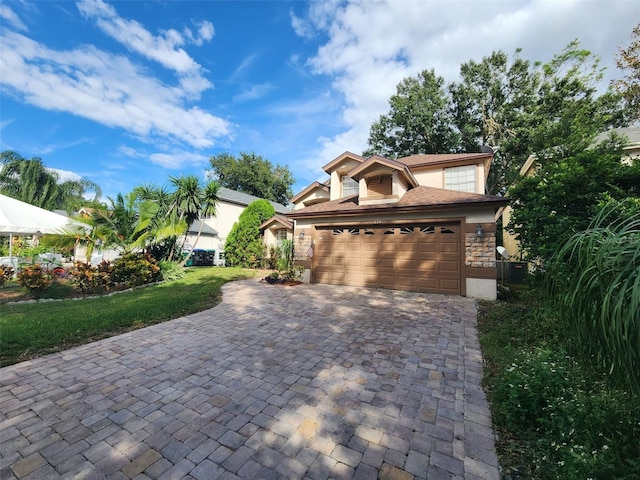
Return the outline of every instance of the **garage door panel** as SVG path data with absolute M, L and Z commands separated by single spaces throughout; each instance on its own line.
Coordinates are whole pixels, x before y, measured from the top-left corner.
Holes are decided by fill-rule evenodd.
M 428 242 L 423 242 L 419 243 L 417 248 L 417 252 L 420 253 L 432 254 L 437 252 L 438 250 L 438 243 L 435 241 L 430 241 Z
M 459 244 L 457 243 L 441 243 L 440 246 L 439 250 L 440 252 L 451 253 L 459 253 Z
M 345 259 L 345 265 L 350 268 L 356 268 L 360 269 L 363 265 L 363 259 L 357 257 L 351 256 L 347 256 Z
M 396 283 L 398 286 L 411 287 L 415 287 L 416 283 L 417 280 L 415 276 L 399 274 L 396 278 Z
M 453 261 L 440 261 L 439 263 L 440 271 L 442 272 L 446 272 L 459 273 L 460 271 L 460 266 L 459 262 Z
M 439 289 L 444 291 L 455 292 L 459 292 L 460 287 L 460 283 L 458 279 L 440 279 Z
M 423 277 L 419 277 L 417 282 L 417 286 L 420 291 L 433 291 L 438 290 L 438 282 L 436 278 L 428 276 Z

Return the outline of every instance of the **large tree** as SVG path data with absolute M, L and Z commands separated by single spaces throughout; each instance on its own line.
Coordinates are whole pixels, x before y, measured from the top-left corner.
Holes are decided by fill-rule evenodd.
M 100 187 L 96 184 L 84 178 L 76 181 L 69 180 L 65 181 L 60 181 L 59 175 L 53 170 L 46 168 L 41 158 L 36 157 L 29 159 L 24 158 L 18 153 L 11 151 L 5 151 L 0 154 L 0 192 L 15 199 L 49 210 L 60 209 L 70 211 L 76 211 L 82 206 L 89 202 L 95 204 L 102 193 Z M 90 192 L 94 192 L 94 197 L 92 201 L 85 200 L 85 195 Z
M 390 99 L 391 110 L 372 125 L 366 154 L 376 153 L 391 157 L 403 156 L 413 153 L 478 152 L 483 145 L 491 147 L 495 153 L 486 191 L 491 194 L 504 194 L 515 179 L 529 154 L 561 145 L 570 137 L 577 134 L 576 126 L 583 122 L 589 125 L 589 131 L 619 125 L 623 118 L 615 95 L 609 92 L 600 97 L 596 95 L 598 84 L 602 77 L 597 58 L 579 47 L 578 42 L 572 42 L 548 64 L 534 63 L 521 59 L 517 50 L 511 59 L 502 51 L 495 52 L 478 62 L 473 60 L 461 65 L 461 80 L 450 84 L 446 93 L 442 81 L 433 71 L 424 71 L 418 77 L 403 80 L 398 87 L 398 93 Z M 432 146 L 424 139 L 446 139 Z
M 615 80 L 613 84 L 616 89 L 621 92 L 625 99 L 630 120 L 636 121 L 640 121 L 640 23 L 632 30 L 632 38 L 630 44 L 625 48 L 620 48 L 616 58 L 616 66 L 623 71 L 624 75 L 622 79 Z
M 532 151 L 535 155 L 535 174 L 518 178 L 507 194 L 513 199 L 513 211 L 508 228 L 515 233 L 525 254 L 532 260 L 547 261 L 571 235 L 588 227 L 599 202 L 611 197 L 616 199 L 637 195 L 640 181 L 638 164 L 621 163 L 621 149 L 625 140 L 614 136 L 611 140 L 596 142 L 596 136 L 613 126 L 619 126 L 624 118 L 619 96 L 610 90 L 598 96 L 598 85 L 604 75 L 597 58 L 587 51 L 579 48 L 577 42 L 572 42 L 568 47 L 541 68 L 541 80 L 532 114 L 535 121 L 530 140 Z
M 221 186 L 286 205 L 293 194 L 291 188 L 294 182 L 294 178 L 287 166 L 274 165 L 268 160 L 254 153 L 241 152 L 238 158 L 228 153 L 222 153 L 211 157 L 210 162 L 212 169 L 208 172 L 210 176 L 218 181 Z
M 391 158 L 395 158 L 420 153 L 449 153 L 457 151 L 460 147 L 460 137 L 453 127 L 453 119 L 450 112 L 450 100 L 446 91 L 443 77 L 437 76 L 433 69 L 420 72 L 417 76 L 403 79 L 397 87 L 397 92 L 389 100 L 390 110 L 388 114 L 383 114 L 371 127 L 368 142 L 369 148 L 363 153 L 367 156 L 376 154 Z
M 461 65 L 460 70 L 461 82 L 449 84 L 455 128 L 461 133 L 461 149 L 466 152 L 478 152 L 483 145 L 491 147 L 495 153 L 486 188 L 488 194 L 503 194 L 514 179 L 531 149 L 530 143 L 531 131 L 533 123 L 532 106 L 535 101 L 540 76 L 530 62 L 519 57 L 520 50 L 517 50 L 511 59 L 502 51 L 495 52 L 478 62 L 471 60 Z

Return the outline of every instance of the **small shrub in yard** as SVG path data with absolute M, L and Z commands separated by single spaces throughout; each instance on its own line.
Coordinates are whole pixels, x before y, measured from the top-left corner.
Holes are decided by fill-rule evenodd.
M 522 444 L 523 477 L 537 479 L 640 478 L 640 416 L 640 403 L 627 392 L 608 389 L 605 382 L 588 378 L 574 359 L 546 346 L 539 346 L 530 351 L 522 351 L 513 363 L 502 372 L 493 393 L 494 421 L 499 430 L 511 432 Z
M 160 268 L 155 260 L 151 255 L 144 253 L 128 253 L 120 256 L 112 262 L 112 278 L 114 282 L 123 284 L 129 287 L 144 285 L 156 281 L 160 279 Z
M 74 263 L 74 267 L 69 272 L 71 276 L 70 283 L 79 289 L 83 293 L 95 293 L 110 289 L 114 285 L 111 279 L 112 273 L 112 268 L 109 262 L 103 260 L 98 266 L 94 267 L 87 263 L 78 261 Z
M 53 282 L 53 277 L 50 273 L 43 269 L 41 265 L 35 264 L 24 266 L 17 276 L 18 283 L 22 286 L 27 288 L 30 292 L 36 296 L 38 296 L 45 290 L 50 287 Z
M 158 264 L 160 268 L 160 276 L 163 281 L 171 281 L 179 279 L 184 277 L 186 273 L 182 267 L 179 262 L 174 262 L 161 260 Z
M 10 266 L 4 265 L 0 265 L 0 287 L 3 287 L 7 281 L 8 281 L 12 278 L 14 273 L 14 269 Z

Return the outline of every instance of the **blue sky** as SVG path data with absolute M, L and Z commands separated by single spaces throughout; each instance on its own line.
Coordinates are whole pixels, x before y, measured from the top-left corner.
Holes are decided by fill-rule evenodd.
M 320 167 L 346 150 L 360 153 L 365 148 L 370 124 L 388 110 L 388 100 L 401 79 L 431 67 L 448 81 L 456 80 L 460 64 L 500 49 L 510 54 L 520 46 L 526 58 L 547 61 L 573 39 L 600 56 L 608 72 L 602 86 L 621 73 L 615 69 L 613 57 L 619 46 L 630 43 L 632 29 L 640 20 L 640 7 L 635 0 L 579 0 L 479 1 L 475 0 L 301 1 L 105 1 L 99 0 L 30 2 L 11 0 L 0 3 L 0 150 L 15 150 L 26 158 L 41 157 L 46 165 L 71 178 L 82 176 L 99 184 L 106 195 L 129 192 L 136 184 L 167 184 L 168 175 L 195 174 L 204 177 L 210 156 L 222 153 L 256 152 L 276 164 L 287 165 L 296 177 L 294 192 L 325 176 Z

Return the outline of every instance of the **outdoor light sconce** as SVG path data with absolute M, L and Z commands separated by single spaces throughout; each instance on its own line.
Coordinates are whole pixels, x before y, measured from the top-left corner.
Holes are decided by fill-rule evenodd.
M 299 236 L 299 240 L 302 241 L 304 240 L 305 234 L 303 231 L 301 232 L 300 232 Z
M 477 237 L 483 237 L 484 235 L 484 230 L 481 224 L 478 224 L 476 231 Z

